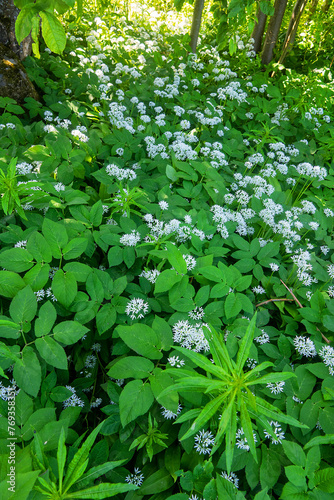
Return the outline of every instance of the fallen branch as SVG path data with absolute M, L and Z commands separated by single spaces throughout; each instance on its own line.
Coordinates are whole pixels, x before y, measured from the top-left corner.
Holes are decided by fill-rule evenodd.
M 294 299 L 282 298 L 273 298 L 268 300 L 267 300 L 260 303 L 256 304 L 256 307 L 258 307 L 262 305 L 264 305 L 271 302 L 289 301 L 294 301 Z
M 281 282 L 289 292 L 292 296 L 293 298 L 299 306 L 301 308 L 303 308 L 302 304 L 300 302 L 296 297 L 294 294 L 282 280 L 280 280 Z M 330 342 L 324 335 L 317 326 L 316 329 L 321 335 L 324 341 L 330 344 Z

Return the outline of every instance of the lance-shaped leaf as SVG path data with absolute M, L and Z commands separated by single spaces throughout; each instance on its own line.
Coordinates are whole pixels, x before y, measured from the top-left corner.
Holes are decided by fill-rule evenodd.
M 217 434 L 216 433 L 215 444 L 212 450 L 211 455 L 213 455 L 217 449 L 218 449 L 222 442 L 224 437 L 224 435 L 228 425 L 231 418 L 232 411 L 234 407 L 234 393 L 229 402 L 221 416 Z
M 59 492 L 62 493 L 63 480 L 64 468 L 65 467 L 67 451 L 65 443 L 65 434 L 64 427 L 62 427 L 58 444 L 57 455 L 58 472 L 59 480 Z
M 292 425 L 296 427 L 309 429 L 308 426 L 299 422 L 299 421 L 292 417 L 288 415 L 283 414 L 279 409 L 262 399 L 263 398 L 256 397 L 256 402 L 257 410 L 256 414 L 254 411 L 254 416 L 256 419 L 257 414 L 261 414 L 274 420 L 277 420 L 284 423 Z M 250 411 L 251 414 L 251 410 Z
M 257 462 L 257 457 L 255 444 L 253 432 L 253 429 L 251 421 L 244 398 L 242 398 L 240 402 L 240 416 L 242 428 L 249 447 L 252 454 L 254 458 L 255 462 Z
M 175 423 L 183 423 L 191 419 L 195 418 L 201 413 L 201 409 L 197 408 L 188 411 L 182 415 L 179 416 L 175 421 Z
M 255 329 L 256 323 L 257 313 L 255 313 L 248 326 L 245 334 L 241 342 L 238 352 L 236 364 L 236 369 L 238 374 L 240 375 L 243 367 L 249 355 L 250 350 L 253 344 L 253 340 Z
M 237 426 L 236 421 L 236 406 L 234 401 L 232 407 L 231 414 L 226 431 L 226 465 L 228 474 L 230 474 L 233 460 L 234 450 L 236 439 L 236 430 Z
M 99 465 L 88 470 L 88 472 L 83 475 L 76 483 L 76 487 L 85 487 L 87 483 L 88 484 L 102 475 L 103 475 L 117 467 L 121 465 L 126 461 L 124 460 L 119 460 L 117 461 L 107 462 L 103 464 Z
M 174 347 L 174 349 L 180 352 L 187 357 L 193 361 L 197 366 L 210 373 L 218 377 L 218 378 L 225 377 L 231 378 L 231 376 L 222 368 L 213 364 L 204 356 L 191 350 L 181 347 Z
M 206 338 L 210 346 L 210 351 L 212 355 L 216 365 L 224 369 L 225 371 L 233 373 L 234 369 L 234 364 L 231 359 L 228 352 L 225 344 L 223 340 L 215 330 L 212 325 L 209 325 L 209 328 L 203 326 L 203 331 Z
M 278 372 L 274 373 L 267 374 L 257 379 L 253 380 L 249 380 L 244 384 L 247 385 L 266 384 L 272 382 L 278 382 L 286 380 L 290 378 L 297 377 L 296 373 L 291 372 L 287 372 L 277 373 Z
M 138 486 L 133 484 L 115 483 L 116 484 L 108 483 L 102 483 L 98 485 L 79 491 L 73 493 L 69 493 L 66 495 L 66 499 L 71 499 L 75 500 L 79 499 L 94 500 L 99 500 L 111 497 L 119 494 L 138 489 Z
M 186 439 L 197 432 L 202 429 L 206 422 L 208 422 L 213 415 L 218 411 L 227 396 L 224 394 L 212 400 L 208 403 L 206 405 L 203 409 L 200 414 L 193 423 L 188 431 L 184 435 L 180 440 Z
M 208 384 L 208 378 L 197 376 L 199 377 L 190 377 L 177 383 L 166 388 L 159 394 L 159 397 L 163 397 L 170 392 L 181 391 L 179 392 L 185 391 L 189 391 L 204 392 Z
M 266 361 L 258 365 L 254 368 L 248 372 L 244 375 L 244 380 L 246 380 L 251 377 L 255 374 L 260 372 L 266 369 L 266 368 L 274 366 L 274 363 Z
M 68 491 L 69 488 L 80 478 L 84 471 L 82 470 L 84 466 L 87 466 L 88 462 L 88 455 L 101 428 L 104 423 L 104 421 L 97 426 L 87 438 L 81 447 L 76 453 L 68 466 L 66 474 L 64 480 L 64 492 Z

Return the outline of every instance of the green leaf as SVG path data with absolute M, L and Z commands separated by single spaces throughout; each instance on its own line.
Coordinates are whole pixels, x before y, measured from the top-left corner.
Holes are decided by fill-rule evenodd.
M 110 304 L 105 304 L 101 307 L 96 316 L 96 324 L 99 335 L 101 335 L 111 328 L 114 324 L 115 324 L 117 315 L 115 306 L 109 303 Z
M 75 500 L 79 499 L 94 500 L 98 500 L 107 498 L 123 493 L 139 489 L 137 488 L 139 487 L 133 484 L 115 483 L 116 484 L 108 483 L 103 483 L 83 490 L 77 491 L 73 493 L 67 493 L 66 498 Z
M 124 463 L 124 460 L 119 460 L 117 461 L 107 462 L 97 466 L 90 468 L 88 472 L 83 475 L 76 483 L 76 488 L 80 488 L 84 487 L 90 483 L 94 480 L 112 470 L 117 467 L 118 467 Z M 102 434 L 102 428 L 101 431 Z
M 264 443 L 261 447 L 262 455 L 262 460 L 260 468 L 260 477 L 261 487 L 270 489 L 275 485 L 281 472 L 281 465 L 278 459 L 276 454 L 270 449 L 268 449 Z
M 120 415 L 122 426 L 125 427 L 129 423 L 137 418 L 138 416 L 143 415 L 148 411 L 154 401 L 154 397 L 151 389 L 149 385 L 144 383 L 140 380 L 135 380 L 130 382 L 126 385 L 121 393 L 119 400 Z
M 109 250 L 108 255 L 108 262 L 110 267 L 112 267 L 117 266 L 123 262 L 123 249 L 118 246 L 114 246 Z
M 30 496 L 30 492 L 32 491 L 37 478 L 40 473 L 39 469 L 38 471 L 21 472 L 15 473 L 15 483 L 14 490 L 9 490 L 10 484 L 7 482 L 9 478 L 7 478 L 0 483 L 0 497 L 4 500 L 17 500 L 15 499 L 26 500 Z
M 305 467 L 306 461 L 306 456 L 301 446 L 294 442 L 292 442 L 284 440 L 282 444 L 285 454 L 294 465 L 299 465 L 297 466 Z
M 74 259 L 78 257 L 86 250 L 88 243 L 88 238 L 83 238 L 78 237 L 80 238 L 75 238 L 70 240 L 63 249 L 63 255 L 65 260 L 67 260 Z
M 103 201 L 99 200 L 91 207 L 89 215 L 90 220 L 93 226 L 96 227 L 100 226 L 102 222 L 103 210 L 102 202 Z
M 60 369 L 67 370 L 67 357 L 64 349 L 55 340 L 50 337 L 45 336 L 45 337 L 35 339 L 35 344 L 38 351 L 42 358 L 50 365 Z
M 63 427 L 60 434 L 57 451 L 57 461 L 58 469 L 59 487 L 59 491 L 62 491 L 63 479 L 64 469 L 65 467 L 67 451 L 65 443 L 65 434 L 64 427 Z
M 11 248 L 13 249 L 4 250 L 0 255 L 0 266 L 4 268 L 9 271 L 17 272 L 21 272 L 26 271 L 33 266 L 33 257 L 29 251 L 23 248 Z
M 236 294 L 230 292 L 225 301 L 224 310 L 225 308 L 225 314 L 227 319 L 237 316 L 242 309 L 242 304 L 239 298 Z
M 141 495 L 152 495 L 163 492 L 173 486 L 174 481 L 169 472 L 164 467 L 152 474 L 146 479 L 144 481 L 138 492 Z
M 202 410 L 200 414 L 193 423 L 188 431 L 182 436 L 181 440 L 186 439 L 197 432 L 204 427 L 205 423 L 209 421 L 212 417 L 212 416 L 216 414 L 221 407 L 227 396 L 226 394 L 223 394 L 210 401 Z
M 21 334 L 20 329 L 20 325 L 11 321 L 3 316 L 2 316 L 0 320 L 0 337 L 5 338 L 11 338 L 15 339 L 19 338 Z
M 311 439 L 304 447 L 304 449 L 308 449 L 314 446 L 329 444 L 334 444 L 334 434 L 328 434 L 325 436 L 317 436 Z
M 34 8 L 31 8 L 35 5 L 32 3 L 24 6 L 24 8 L 20 11 L 15 23 L 15 33 L 18 43 L 20 44 L 24 38 L 28 36 L 32 28 L 32 19 L 36 16 L 36 12 Z
M 243 367 L 249 355 L 250 350 L 253 344 L 253 339 L 256 326 L 257 312 L 250 321 L 245 334 L 241 341 L 238 352 L 236 364 L 236 372 L 240 375 Z
M 305 489 L 306 487 L 306 473 L 302 466 L 292 465 L 290 466 L 286 466 L 285 469 L 285 473 L 290 482 L 294 484 L 296 486 Z
M 21 354 L 22 358 L 17 361 L 14 366 L 13 372 L 13 376 L 18 386 L 28 394 L 36 398 L 40 387 L 42 375 L 41 374 L 41 369 L 39 361 L 32 347 L 28 346 L 25 346 Z
M 261 414 L 274 420 L 278 420 L 278 421 L 292 425 L 296 427 L 303 428 L 309 428 L 304 424 L 300 423 L 299 421 L 292 417 L 288 415 L 283 414 L 279 409 L 267 402 L 261 398 L 255 396 L 256 403 L 256 407 L 257 413 L 253 412 L 253 410 L 249 408 L 249 412 L 256 418 L 257 414 L 261 415 Z
M 28 418 L 32 415 L 33 411 L 33 401 L 24 391 L 20 391 L 15 398 L 15 417 L 17 425 L 22 427 L 26 422 Z
M 55 308 L 49 300 L 43 304 L 39 310 L 38 317 L 35 321 L 35 333 L 36 337 L 41 337 L 48 334 L 51 330 L 55 322 L 57 317 L 57 313 Z
M 83 337 L 83 335 L 87 333 L 90 330 L 84 326 L 76 321 L 65 321 L 56 325 L 53 330 L 54 339 L 66 345 L 70 345 L 75 343 Z
M 54 258 L 60 259 L 62 255 L 61 249 L 64 248 L 68 241 L 68 236 L 65 227 L 61 223 L 55 222 L 47 218 L 45 218 L 43 222 L 42 229 L 43 234 L 51 249 L 52 254 Z
M 9 310 L 12 320 L 17 323 L 30 322 L 35 317 L 37 310 L 37 300 L 35 295 L 30 286 L 28 285 L 23 289 L 19 291 L 13 299 L 10 305 Z
M 58 270 L 55 274 L 52 283 L 52 291 L 57 299 L 63 306 L 68 308 L 72 303 L 77 293 L 77 282 L 74 275 L 71 271 L 66 272 L 65 274 L 63 270 Z
M 66 34 L 64 29 L 60 21 L 51 13 L 47 11 L 40 11 L 39 14 L 42 19 L 42 35 L 48 48 L 53 52 L 57 54 L 61 54 L 65 48 L 66 44 Z
M 24 276 L 24 280 L 26 284 L 31 286 L 32 290 L 35 292 L 42 289 L 45 285 L 49 279 L 49 275 L 50 267 L 48 264 L 37 263 L 34 267 L 29 270 Z
M 136 356 L 127 356 L 127 357 L 117 360 L 115 364 L 112 365 L 107 374 L 110 377 L 117 379 L 123 379 L 130 378 L 141 379 L 146 378 L 152 373 L 154 368 L 154 364 L 149 360 L 145 358 Z
M 173 379 L 169 376 L 167 372 L 160 369 L 161 368 L 156 368 L 153 374 L 149 378 L 151 388 L 154 396 L 158 403 L 166 408 L 176 414 L 178 409 L 179 401 L 178 393 L 175 389 L 164 395 L 162 394 L 165 389 L 169 387 L 174 388 Z
M 320 489 L 322 491 L 330 493 L 334 493 L 334 468 L 325 468 L 315 472 L 315 475 L 314 480 L 316 488 Z
M 53 401 L 58 402 L 62 402 L 68 399 L 73 395 L 72 391 L 71 391 L 65 387 L 59 386 L 57 386 L 52 389 L 50 393 L 50 397 Z
M 37 262 L 43 262 L 50 263 L 52 260 L 52 254 L 50 246 L 47 241 L 43 235 L 36 231 L 29 236 L 26 247 L 33 257 Z
M 170 242 L 166 242 L 166 246 L 167 252 L 168 252 L 167 257 L 170 263 L 178 273 L 182 275 L 187 273 L 187 266 L 182 254 L 177 248 L 177 247 Z
M 17 293 L 20 290 L 26 286 L 26 284 L 22 278 L 17 274 L 13 272 L 7 271 L 0 271 L 0 295 L 9 298 L 13 298 Z
M 307 455 L 306 460 L 305 471 L 308 476 L 313 472 L 319 468 L 321 459 L 320 447 L 318 446 L 312 446 Z M 306 446 L 310 443 L 306 443 L 308 444 L 304 447 L 306 450 Z
M 169 325 L 166 320 L 158 316 L 155 316 L 155 318 L 153 322 L 152 327 L 160 341 L 162 350 L 169 350 L 173 344 L 173 338 L 172 331 Z
M 116 330 L 117 333 L 127 346 L 137 353 L 150 359 L 157 360 L 162 358 L 162 354 L 159 350 L 161 346 L 158 338 L 154 330 L 147 325 L 137 323 L 133 325 L 129 326 L 118 326 Z
M 156 294 L 158 293 L 162 293 L 170 290 L 174 284 L 180 282 L 182 278 L 182 276 L 176 272 L 177 271 L 171 269 L 167 269 L 161 273 L 160 274 L 156 280 L 154 293 Z

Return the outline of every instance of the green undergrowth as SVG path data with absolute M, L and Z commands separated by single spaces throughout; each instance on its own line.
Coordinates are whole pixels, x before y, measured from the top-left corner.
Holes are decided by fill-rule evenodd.
M 271 79 L 251 56 L 252 46 L 245 38 L 233 58 L 202 42 L 195 57 L 187 55 L 188 36 L 174 17 L 160 21 L 129 21 L 111 14 L 102 20 L 87 12 L 77 26 L 68 25 L 68 44 L 62 59 L 44 50 L 39 61 L 29 57 L 24 64 L 43 98 L 40 103 L 28 98 L 23 108 L 8 98 L 1 98 L 0 137 L 1 246 L 0 255 L 0 415 L 0 495 L 5 499 L 116 498 L 130 500 L 302 499 L 329 500 L 334 494 L 333 442 L 334 416 L 334 333 L 333 152 L 333 90 L 319 72 L 308 77 L 291 70 Z M 16 436 L 15 474 L 16 494 L 9 491 L 9 436 Z M 9 407 L 15 393 L 15 418 Z

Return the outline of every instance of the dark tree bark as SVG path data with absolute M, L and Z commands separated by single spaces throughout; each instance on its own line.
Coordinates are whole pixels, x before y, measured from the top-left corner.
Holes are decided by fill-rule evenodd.
M 275 0 L 274 8 L 275 10 L 273 16 L 271 16 L 265 38 L 264 45 L 262 53 L 262 64 L 266 65 L 270 63 L 273 57 L 273 53 L 277 40 L 283 18 L 287 4 L 287 0 Z
M 312 0 L 309 11 L 308 20 L 312 20 L 311 19 L 317 8 L 319 0 Z
M 252 37 L 254 40 L 254 50 L 257 54 L 261 51 L 262 41 L 264 33 L 266 23 L 267 19 L 267 15 L 263 13 L 259 5 L 257 13 L 257 21 L 255 25 L 253 30 Z
M 322 8 L 321 6 L 323 12 L 327 13 L 332 4 L 332 0 L 324 0 L 326 1 L 322 4 Z
M 0 0 L 0 43 L 1 43 L 10 49 L 19 56 L 21 60 L 31 54 L 32 41 L 30 35 L 19 45 L 16 39 L 15 34 L 15 24 L 17 17 L 19 13 L 19 9 L 14 6 L 13 0 Z
M 292 14 L 290 20 L 288 28 L 283 45 L 282 51 L 278 63 L 282 63 L 288 53 L 291 49 L 293 45 L 298 28 L 299 23 L 304 10 L 308 0 L 297 0 L 294 6 Z
M 196 54 L 196 50 L 198 39 L 201 24 L 202 14 L 204 6 L 204 1 L 206 0 L 195 0 L 193 15 L 192 20 L 191 31 L 190 35 L 191 39 L 190 43 L 191 51 L 192 53 Z

